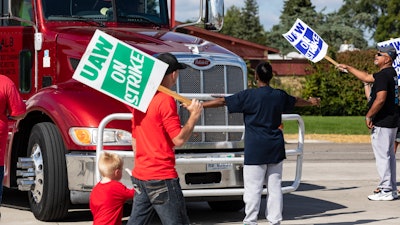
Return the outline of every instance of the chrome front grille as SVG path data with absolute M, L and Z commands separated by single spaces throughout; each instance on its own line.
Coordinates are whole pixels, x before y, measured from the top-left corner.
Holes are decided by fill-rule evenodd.
M 179 76 L 175 90 L 182 95 L 211 94 L 232 94 L 242 90 L 247 86 L 247 82 L 245 67 L 244 70 L 241 63 L 237 65 L 215 65 L 209 68 L 203 70 L 188 66 L 188 68 L 179 71 Z M 219 108 L 210 108 L 204 109 L 204 113 L 197 125 L 201 125 L 205 126 L 210 125 L 242 125 L 243 121 L 242 114 L 235 113 L 233 114 L 229 114 L 226 107 L 221 107 Z M 200 142 L 218 142 L 231 141 L 229 142 L 241 141 L 243 134 L 242 132 L 195 132 L 190 139 L 189 142 L 199 143 Z M 188 111 L 184 109 L 179 109 L 179 114 L 183 123 L 188 120 Z

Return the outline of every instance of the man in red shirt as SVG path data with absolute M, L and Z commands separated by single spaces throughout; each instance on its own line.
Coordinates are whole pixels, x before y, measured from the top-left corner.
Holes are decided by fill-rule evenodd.
M 8 138 L 8 124 L 10 118 L 16 120 L 21 119 L 24 117 L 26 110 L 26 106 L 13 82 L 7 77 L 3 75 L 0 75 L 0 205 L 1 203 L 3 189 L 4 167 L 7 138 Z
M 197 100 L 193 99 L 190 105 L 182 104 L 191 113 L 186 123 L 182 128 L 177 111 L 176 101 L 170 96 L 161 92 L 157 92 L 151 101 L 149 105 L 146 113 L 133 109 L 132 129 L 134 157 L 134 167 L 132 173 L 132 180 L 135 191 L 131 215 L 128 221 L 127 225 L 144 225 L 150 222 L 154 211 L 157 213 L 163 225 L 177 225 L 190 224 L 186 211 L 185 203 L 179 181 L 178 175 L 175 168 L 175 161 L 174 146 L 182 146 L 191 136 L 193 129 L 201 114 L 203 108 L 201 103 Z M 167 53 L 162 53 L 157 58 L 169 65 L 161 84 L 169 89 L 175 84 L 178 77 L 178 70 L 186 68 L 186 65 L 179 63 L 174 55 Z

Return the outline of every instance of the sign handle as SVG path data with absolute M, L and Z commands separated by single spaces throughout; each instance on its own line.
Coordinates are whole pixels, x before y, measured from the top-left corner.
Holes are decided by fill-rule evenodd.
M 323 57 L 337 67 L 339 64 L 334 60 L 330 57 L 326 55 Z M 348 71 L 347 70 L 343 70 L 343 72 L 348 73 Z
M 324 58 L 336 66 L 338 66 L 338 63 L 330 57 L 326 55 L 325 54 Z
M 186 103 L 189 106 L 191 104 L 191 100 L 182 96 L 175 92 L 161 85 L 159 85 L 158 90 L 158 91 L 162 92 L 171 96 L 182 103 Z

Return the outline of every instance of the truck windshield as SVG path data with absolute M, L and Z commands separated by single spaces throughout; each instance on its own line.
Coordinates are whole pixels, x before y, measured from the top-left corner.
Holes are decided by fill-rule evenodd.
M 165 0 L 43 0 L 43 10 L 46 20 L 50 21 L 81 20 L 104 22 L 108 21 L 111 22 L 118 22 L 149 23 L 153 25 L 164 25 L 168 24 L 168 17 L 167 4 Z

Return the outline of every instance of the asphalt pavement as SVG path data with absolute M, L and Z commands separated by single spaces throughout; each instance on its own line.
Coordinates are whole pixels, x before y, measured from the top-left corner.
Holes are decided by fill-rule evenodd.
M 367 200 L 367 195 L 371 194 L 378 181 L 378 177 L 375 167 L 375 163 L 370 144 L 307 143 L 304 147 L 304 155 L 301 184 L 295 192 L 284 195 L 283 224 L 298 225 L 351 225 L 358 224 L 379 225 L 383 224 L 394 225 L 400 224 L 400 200 L 375 202 Z M 18 192 L 10 190 L 6 190 L 3 196 L 3 205 L 0 209 L 1 213 L 1 219 L 0 224 L 37 225 L 44 224 L 48 225 L 59 224 L 67 225 L 72 224 L 92 224 L 92 217 L 86 205 L 75 206 L 70 211 L 67 219 L 59 222 L 43 222 L 37 221 L 29 210 L 25 193 Z M 202 224 L 206 225 L 217 224 L 241 224 L 244 214 L 243 210 L 236 212 L 222 212 L 212 211 L 205 202 L 188 202 L 187 206 L 190 219 L 193 225 Z M 284 184 L 290 183 L 294 176 L 296 165 L 294 158 L 288 158 L 284 164 Z M 264 225 L 268 224 L 264 218 L 265 200 L 259 216 L 259 224 Z M 124 216 L 124 225 L 129 215 L 130 206 L 127 204 Z M 156 217 L 151 224 L 160 224 Z

